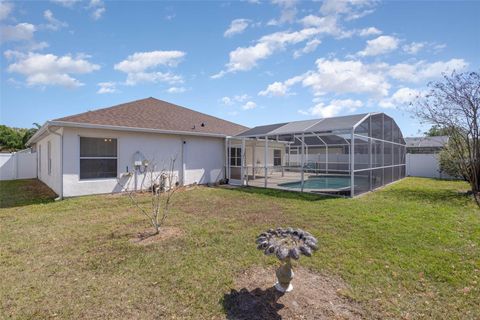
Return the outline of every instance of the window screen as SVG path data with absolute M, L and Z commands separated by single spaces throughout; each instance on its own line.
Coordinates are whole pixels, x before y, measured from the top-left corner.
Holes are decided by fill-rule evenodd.
M 80 137 L 80 179 L 112 178 L 117 177 L 117 140 L 109 138 L 92 138 Z

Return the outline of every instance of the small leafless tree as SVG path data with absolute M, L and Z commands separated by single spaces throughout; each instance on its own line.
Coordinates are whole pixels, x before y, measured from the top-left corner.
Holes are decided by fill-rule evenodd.
M 174 170 L 175 166 L 176 158 L 172 157 L 167 165 L 162 166 L 160 170 L 157 169 L 155 164 L 150 163 L 146 169 L 141 185 L 140 192 L 136 192 L 136 188 L 129 188 L 128 185 L 123 185 L 119 182 L 122 187 L 127 193 L 134 206 L 147 218 L 154 229 L 154 235 L 158 234 L 162 225 L 163 225 L 169 214 L 172 197 L 180 188 L 177 175 Z M 140 195 L 146 193 L 149 195 L 150 199 L 148 206 L 146 206 L 142 203 Z M 143 185 L 148 182 L 150 185 L 143 193 Z
M 471 190 L 478 205 L 480 206 L 479 194 L 480 190 L 480 76 L 479 72 L 458 73 L 454 72 L 450 75 L 444 75 L 443 81 L 429 84 L 430 90 L 426 95 L 419 97 L 414 103 L 414 110 L 417 116 L 425 122 L 435 125 L 440 128 L 445 129 L 450 138 L 448 150 L 452 159 L 458 166 L 462 174 L 470 184 Z

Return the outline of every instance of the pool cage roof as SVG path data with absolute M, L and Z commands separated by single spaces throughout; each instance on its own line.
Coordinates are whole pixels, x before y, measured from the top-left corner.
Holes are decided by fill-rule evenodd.
M 318 133 L 352 129 L 370 116 L 375 113 L 368 113 L 366 114 L 361 114 L 328 118 L 298 121 L 261 126 L 258 126 L 243 132 L 236 136 L 239 137 L 256 137 L 273 136 L 289 134 L 294 134 L 310 132 L 314 132 Z
M 229 139 L 228 145 L 230 149 L 228 156 L 228 177 L 242 184 L 292 190 L 298 187 L 295 191 L 332 194 L 352 197 L 388 184 L 405 176 L 405 142 L 401 130 L 392 118 L 385 114 L 375 112 L 327 118 L 288 122 L 259 126 L 247 130 Z

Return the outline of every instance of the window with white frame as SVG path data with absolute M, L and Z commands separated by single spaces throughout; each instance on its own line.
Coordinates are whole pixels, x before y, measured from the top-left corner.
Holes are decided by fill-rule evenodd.
M 117 139 L 111 138 L 100 138 L 80 137 L 80 179 L 88 179 L 111 178 L 117 177 Z
M 237 147 L 231 147 L 230 150 L 230 165 L 233 166 L 241 166 L 241 148 Z
M 279 149 L 274 149 L 273 152 L 274 152 L 273 157 L 273 165 L 276 166 L 281 166 L 281 150 Z
M 51 143 L 49 140 L 47 143 L 47 167 L 48 175 L 51 175 L 52 160 L 51 159 Z

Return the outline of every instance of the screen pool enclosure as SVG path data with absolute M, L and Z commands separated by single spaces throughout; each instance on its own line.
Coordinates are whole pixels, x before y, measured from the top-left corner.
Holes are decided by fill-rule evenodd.
M 375 189 L 405 177 L 405 156 L 406 152 L 405 141 L 399 128 L 392 118 L 383 113 L 362 114 L 275 124 L 255 127 L 227 140 L 227 176 L 231 184 L 235 184 L 313 193 L 346 196 L 352 197 Z

